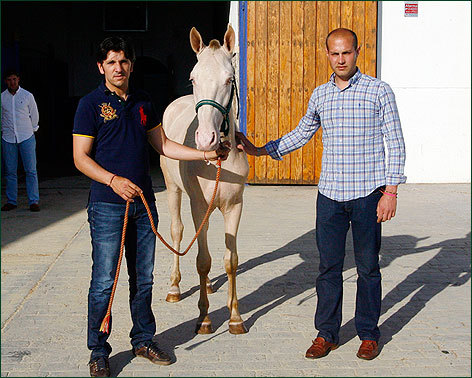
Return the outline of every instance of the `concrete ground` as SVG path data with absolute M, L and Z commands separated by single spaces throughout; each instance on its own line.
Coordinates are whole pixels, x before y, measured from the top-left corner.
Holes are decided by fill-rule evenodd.
M 470 258 L 471 204 L 470 184 L 407 184 L 400 187 L 397 217 L 383 226 L 383 241 L 380 261 L 383 277 L 383 306 L 380 320 L 381 354 L 373 361 L 358 360 L 356 353 L 360 343 L 355 331 L 354 318 L 356 275 L 350 235 L 348 239 L 344 276 L 343 322 L 340 334 L 341 346 L 323 359 L 307 360 L 303 355 L 316 335 L 312 321 L 317 299 L 314 287 L 319 259 L 314 240 L 315 202 L 317 188 L 313 186 L 245 186 L 244 208 L 238 238 L 239 262 L 237 288 L 241 313 L 249 332 L 243 335 L 233 335 L 228 332 L 227 281 L 223 266 L 224 234 L 221 214 L 215 212 L 210 219 L 209 243 L 213 259 L 210 276 L 217 291 L 210 296 L 210 312 L 215 332 L 210 335 L 195 335 L 194 328 L 198 312 L 198 277 L 195 266 L 196 246 L 181 260 L 183 301 L 173 304 L 165 302 L 173 256 L 159 243 L 157 248 L 153 305 L 157 323 L 156 339 L 176 360 L 171 366 L 158 366 L 132 356 L 128 335 L 131 325 L 127 301 L 127 271 L 123 265 L 113 308 L 113 331 L 109 340 L 113 348 L 110 361 L 113 377 L 197 376 L 471 376 L 471 262 Z M 88 193 L 88 179 L 78 176 L 40 182 L 41 212 L 32 214 L 27 208 L 24 189 L 20 190 L 21 202 L 17 210 L 1 213 L 1 376 L 88 376 L 89 351 L 86 346 L 87 294 L 91 268 L 90 239 L 85 207 Z M 154 178 L 157 202 L 160 215 L 159 231 L 170 240 L 166 194 L 159 177 Z M 183 246 L 194 236 L 188 200 L 184 197 L 183 212 L 186 227 Z

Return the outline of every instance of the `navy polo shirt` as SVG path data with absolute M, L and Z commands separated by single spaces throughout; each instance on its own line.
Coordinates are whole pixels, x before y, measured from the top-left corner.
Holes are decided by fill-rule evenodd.
M 94 138 L 92 157 L 100 166 L 112 173 L 130 180 L 142 189 L 147 202 L 155 202 L 150 174 L 147 133 L 150 130 L 158 126 L 160 122 L 149 97 L 145 92 L 131 88 L 126 101 L 107 88 L 103 81 L 98 88 L 82 98 L 79 102 L 74 121 L 73 134 Z M 125 201 L 106 185 L 92 180 L 89 201 L 98 202 L 125 203 Z M 140 201 L 139 197 L 135 199 Z

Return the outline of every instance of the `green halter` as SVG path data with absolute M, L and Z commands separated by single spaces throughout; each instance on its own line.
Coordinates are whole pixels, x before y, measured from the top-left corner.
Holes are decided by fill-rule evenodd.
M 232 79 L 231 92 L 229 102 L 226 108 L 214 100 L 206 99 L 201 100 L 197 103 L 195 107 L 196 113 L 200 107 L 204 105 L 209 105 L 214 107 L 222 113 L 223 117 L 223 121 L 220 127 L 220 131 L 226 136 L 228 136 L 230 125 L 229 115 L 231 108 L 234 95 L 235 83 L 234 78 Z

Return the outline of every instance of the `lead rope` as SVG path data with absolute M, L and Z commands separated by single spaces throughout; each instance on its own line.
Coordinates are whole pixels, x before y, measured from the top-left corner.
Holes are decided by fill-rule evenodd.
M 159 233 L 155 227 L 151 212 L 144 195 L 140 192 L 140 196 L 146 209 L 153 233 L 155 234 L 168 249 L 177 255 L 184 256 L 189 250 L 201 232 L 210 215 L 217 191 L 221 172 L 221 159 L 219 158 L 216 164 L 217 170 L 214 190 L 208 208 L 200 226 L 191 242 L 184 252 L 178 252 L 169 245 Z M 122 235 L 121 239 L 120 252 L 115 277 L 109 302 L 106 314 L 101 324 L 100 331 L 108 334 L 110 327 L 111 309 L 117 284 L 120 271 L 121 261 L 122 261 L 125 241 L 126 232 L 128 221 L 129 203 L 127 200 L 126 205 Z

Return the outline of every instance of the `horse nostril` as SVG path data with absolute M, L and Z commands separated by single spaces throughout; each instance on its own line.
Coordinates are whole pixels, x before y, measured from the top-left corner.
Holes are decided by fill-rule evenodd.
M 210 144 L 213 144 L 215 140 L 216 136 L 215 132 L 212 132 L 212 138 Z

